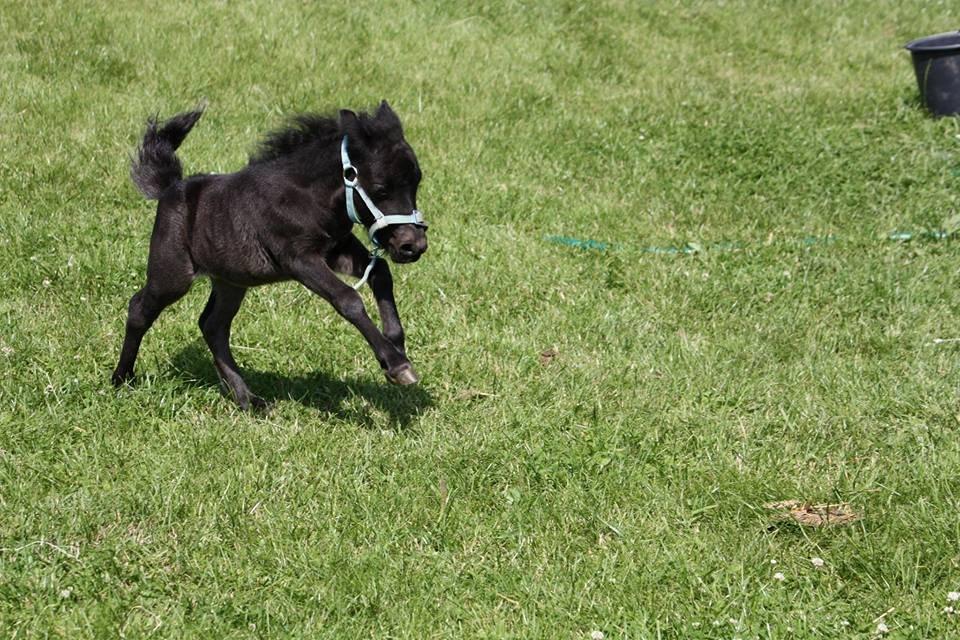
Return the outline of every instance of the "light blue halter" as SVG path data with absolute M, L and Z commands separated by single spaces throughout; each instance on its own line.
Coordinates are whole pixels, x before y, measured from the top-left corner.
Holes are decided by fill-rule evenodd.
M 376 232 L 390 225 L 412 224 L 426 228 L 428 226 L 419 210 L 413 209 L 410 214 L 395 214 L 385 215 L 374 203 L 359 182 L 359 172 L 350 161 L 347 148 L 348 138 L 345 134 L 341 143 L 341 158 L 345 191 L 347 214 L 353 223 L 363 225 L 357 212 L 354 199 L 354 192 L 358 193 L 369 211 L 374 216 L 374 221 L 367 229 L 368 236 L 373 246 L 370 255 L 370 261 L 361 279 L 354 285 L 354 289 L 358 289 L 366 282 L 377 258 L 383 256 L 384 250 L 380 245 L 375 236 Z

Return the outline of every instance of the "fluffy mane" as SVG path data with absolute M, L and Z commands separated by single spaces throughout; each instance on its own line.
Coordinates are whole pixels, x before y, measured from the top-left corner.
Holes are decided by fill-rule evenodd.
M 394 144 L 403 140 L 403 131 L 399 120 L 387 103 L 383 102 L 375 113 L 341 111 L 339 117 L 311 114 L 304 114 L 292 117 L 286 126 L 267 134 L 250 158 L 250 164 L 260 164 L 277 161 L 290 160 L 294 162 L 304 162 L 304 156 L 298 153 L 308 148 L 327 145 L 339 140 L 345 134 L 349 134 L 353 141 L 378 145 Z
M 290 156 L 306 146 L 316 142 L 325 143 L 338 139 L 342 135 L 339 123 L 336 118 L 314 114 L 303 114 L 292 118 L 286 127 L 268 133 L 250 158 L 250 164 L 257 164 L 269 162 Z

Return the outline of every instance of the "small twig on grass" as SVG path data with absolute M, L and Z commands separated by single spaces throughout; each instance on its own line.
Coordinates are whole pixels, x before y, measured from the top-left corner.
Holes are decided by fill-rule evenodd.
M 265 348 L 248 346 L 238 345 L 231 345 L 231 348 L 237 350 L 246 351 L 269 352 L 270 350 Z
M 43 539 L 14 548 L 0 548 L 0 552 L 11 552 L 16 553 L 34 546 L 46 546 L 74 560 L 79 560 L 79 546 L 73 545 L 66 549 Z
M 162 625 L 162 619 L 158 616 L 141 605 L 136 605 L 129 612 L 119 632 L 119 636 L 122 638 L 126 638 L 126 631 L 132 618 L 132 614 L 138 610 L 144 613 L 152 619 L 154 626 L 149 632 L 151 634 L 156 632 Z
M 438 524 L 442 522 L 446 516 L 449 500 L 449 491 L 445 477 L 439 480 L 439 486 L 440 508 L 438 518 Z
M 473 389 L 466 389 L 457 393 L 455 397 L 456 400 L 470 400 L 478 398 L 496 397 L 496 394 Z
M 520 607 L 521 603 L 518 601 L 503 594 L 498 592 L 497 595 L 499 597 L 503 600 L 515 606 Z
M 873 620 L 871 624 L 875 624 L 883 620 L 888 614 L 892 613 L 895 609 L 895 607 L 891 607 L 891 608 Z

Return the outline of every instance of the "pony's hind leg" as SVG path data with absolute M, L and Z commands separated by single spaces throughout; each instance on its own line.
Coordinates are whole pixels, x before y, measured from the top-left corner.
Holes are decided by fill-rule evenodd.
M 188 292 L 195 276 L 195 271 L 181 235 L 179 225 L 172 223 L 177 219 L 168 217 L 168 211 L 161 207 L 158 214 L 148 259 L 146 284 L 130 299 L 123 344 L 118 364 L 112 376 L 113 385 L 119 386 L 133 378 L 135 361 L 144 335 L 164 309 L 178 300 Z
M 244 411 L 251 408 L 264 408 L 267 402 L 252 393 L 239 373 L 239 368 L 232 355 L 229 345 L 231 323 L 239 309 L 246 293 L 246 288 L 236 286 L 212 278 L 212 291 L 206 306 L 199 319 L 199 324 L 204 337 L 213 355 L 218 375 L 225 390 Z
M 160 281 L 148 278 L 147 284 L 131 298 L 128 308 L 125 335 L 118 364 L 112 376 L 113 385 L 118 386 L 132 379 L 134 372 L 134 366 L 143 337 L 159 315 L 165 308 L 180 299 L 190 289 L 191 279 L 169 280 Z

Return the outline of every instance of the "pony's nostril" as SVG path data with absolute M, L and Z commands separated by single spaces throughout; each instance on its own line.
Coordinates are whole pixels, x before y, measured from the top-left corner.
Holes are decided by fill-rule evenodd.
M 416 249 L 412 243 L 403 243 L 399 248 L 400 253 L 404 255 L 412 255 L 416 253 Z

